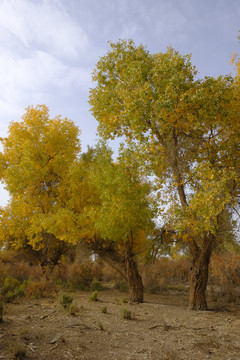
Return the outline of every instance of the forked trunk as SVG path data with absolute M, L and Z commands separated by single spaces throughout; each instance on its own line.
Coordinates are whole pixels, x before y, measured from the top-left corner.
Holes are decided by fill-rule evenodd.
M 189 309 L 192 310 L 208 310 L 206 298 L 206 290 L 208 279 L 208 271 L 210 259 L 212 251 L 213 243 L 213 237 L 211 235 L 205 238 L 205 246 L 201 249 L 198 248 L 198 252 L 195 254 L 191 269 L 190 270 L 190 288 Z
M 126 266 L 126 274 L 129 291 L 129 300 L 132 302 L 142 303 L 143 301 L 143 295 L 144 289 L 141 276 L 138 271 L 137 264 L 133 259 L 128 257 L 125 262 Z
M 144 290 L 141 276 L 138 271 L 137 264 L 134 260 L 132 253 L 130 249 L 125 255 L 119 253 L 114 246 L 114 243 L 104 242 L 104 240 L 99 237 L 95 236 L 95 240 L 93 244 L 92 242 L 89 247 L 105 261 L 122 275 L 127 282 L 129 291 L 129 300 L 132 302 L 136 302 L 140 303 L 143 302 L 143 292 Z

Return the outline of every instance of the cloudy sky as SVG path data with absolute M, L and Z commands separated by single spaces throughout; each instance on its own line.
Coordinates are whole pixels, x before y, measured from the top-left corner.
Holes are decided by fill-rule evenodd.
M 238 0 L 80 0 L 0 0 L 0 137 L 7 136 L 9 121 L 19 121 L 28 105 L 47 104 L 53 117 L 58 114 L 72 119 L 82 130 L 81 141 L 83 149 L 95 143 L 97 123 L 89 112 L 88 93 L 91 82 L 91 74 L 98 59 L 109 50 L 108 41 L 132 38 L 137 44 L 142 43 L 153 53 L 162 52 L 170 45 L 183 54 L 192 53 L 192 61 L 199 71 L 199 76 L 215 76 L 235 73 L 230 61 L 233 51 L 240 53 L 240 44 L 237 37 L 240 29 L 240 4 Z M 6 204 L 7 194 L 0 188 L 0 205 Z

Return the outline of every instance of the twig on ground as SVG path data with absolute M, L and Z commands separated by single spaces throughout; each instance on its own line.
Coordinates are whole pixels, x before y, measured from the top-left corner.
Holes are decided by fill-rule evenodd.
M 62 334 L 60 334 L 56 335 L 50 342 L 49 340 L 49 344 L 53 344 L 57 342 L 62 336 Z
M 51 312 L 41 316 L 40 318 L 41 320 L 46 318 L 56 312 L 57 309 L 52 310 Z

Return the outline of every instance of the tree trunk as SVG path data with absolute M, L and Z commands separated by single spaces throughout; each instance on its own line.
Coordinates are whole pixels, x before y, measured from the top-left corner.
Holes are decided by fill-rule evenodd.
M 190 269 L 190 288 L 189 309 L 192 310 L 208 310 L 206 298 L 206 290 L 208 279 L 208 271 L 210 259 L 212 251 L 213 243 L 213 236 L 209 235 L 204 240 L 204 245 L 202 249 L 198 249 L 195 253 L 193 259 L 192 266 Z
M 190 272 L 190 290 L 189 309 L 192 310 L 207 310 L 208 308 L 206 298 L 206 289 L 208 278 L 208 261 L 206 258 L 205 261 L 201 262 L 202 263 L 197 262 L 191 267 Z
M 106 242 L 99 236 L 95 235 L 95 241 L 88 244 L 88 247 L 94 251 L 97 254 L 105 261 L 122 275 L 127 282 L 129 291 L 129 300 L 132 302 L 136 302 L 140 303 L 143 302 L 143 292 L 144 290 L 141 276 L 138 271 L 137 264 L 134 260 L 131 250 L 127 250 L 125 254 L 121 254 L 119 250 L 116 249 L 114 242 Z
M 126 266 L 126 270 L 127 280 L 129 291 L 129 300 L 132 302 L 142 303 L 143 301 L 143 294 L 144 290 L 141 276 L 138 271 L 137 264 L 133 259 L 132 257 L 127 257 L 125 261 Z

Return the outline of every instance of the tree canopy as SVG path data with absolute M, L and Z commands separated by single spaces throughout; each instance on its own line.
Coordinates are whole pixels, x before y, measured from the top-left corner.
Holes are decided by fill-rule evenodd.
M 89 148 L 85 154 L 80 153 L 79 129 L 71 120 L 57 116 L 51 120 L 48 108 L 44 105 L 28 107 L 21 121 L 10 123 L 8 136 L 1 140 L 4 149 L 0 154 L 0 177 L 10 195 L 10 200 L 7 206 L 1 209 L 0 226 L 0 239 L 17 249 L 28 245 L 36 250 L 57 249 L 55 259 L 63 250 L 63 244 L 74 244 L 82 242 L 119 269 L 128 280 L 133 300 L 142 301 L 142 281 L 137 269 L 136 260 L 141 256 L 145 256 L 150 248 L 155 252 L 154 244 L 149 244 L 155 238 L 161 242 L 163 238 L 168 240 L 167 249 L 171 242 L 188 249 L 192 263 L 190 274 L 190 307 L 194 309 L 207 309 L 205 296 L 208 274 L 208 265 L 213 250 L 218 242 L 231 238 L 232 210 L 239 205 L 240 175 L 239 159 L 240 153 L 240 88 L 239 63 L 236 59 L 237 73 L 235 78 L 228 76 L 197 78 L 197 70 L 192 64 L 190 55 L 182 55 L 171 47 L 164 53 L 151 54 L 143 45 L 137 46 L 130 40 L 110 44 L 111 50 L 99 60 L 92 76 L 97 86 L 89 91 L 91 110 L 98 123 L 98 131 L 102 139 L 95 148 Z M 124 137 L 116 160 L 104 140 Z M 164 226 L 160 232 L 156 228 L 155 222 L 159 215 Z
M 10 242 L 12 247 L 19 248 L 27 244 L 36 249 L 40 249 L 46 246 L 50 234 L 47 226 L 49 218 L 54 214 L 60 203 L 64 202 L 63 193 L 64 193 L 69 171 L 80 152 L 80 145 L 78 137 L 79 131 L 72 121 L 66 118 L 63 119 L 59 116 L 51 119 L 49 115 L 49 110 L 45 105 L 34 107 L 28 107 L 23 117 L 21 122 L 13 122 L 10 124 L 8 137 L 2 139 L 3 151 L 1 154 L 1 165 L 0 172 L 1 178 L 10 194 L 10 199 L 9 203 L 1 212 L 1 239 Z
M 90 103 L 92 112 L 99 123 L 98 132 L 105 138 L 125 137 L 127 147 L 131 147 L 137 156 L 143 159 L 157 179 L 159 196 L 163 203 L 167 200 L 166 221 L 188 245 L 192 256 L 195 283 L 199 283 L 199 269 L 206 269 L 205 278 L 207 278 L 208 263 L 219 229 L 220 216 L 237 201 L 239 190 L 239 166 L 237 160 L 239 156 L 239 135 L 240 125 L 238 120 L 239 108 L 238 81 L 228 76 L 215 79 L 209 77 L 202 80 L 196 78 L 197 72 L 192 63 L 189 55 L 183 56 L 170 47 L 165 53 L 150 54 L 144 46 L 136 46 L 132 40 L 111 44 L 111 50 L 100 59 L 93 74 L 93 79 L 97 86 L 90 91 Z M 192 307 L 207 308 L 204 295 L 197 305 L 196 295 Z M 206 281 L 202 290 L 205 291 Z M 205 259 L 205 265 L 201 263 Z

